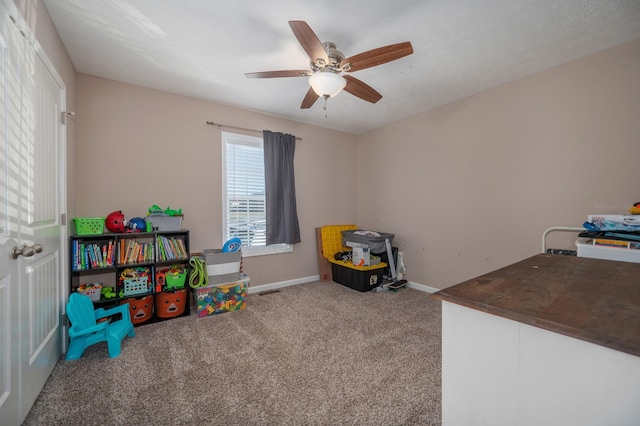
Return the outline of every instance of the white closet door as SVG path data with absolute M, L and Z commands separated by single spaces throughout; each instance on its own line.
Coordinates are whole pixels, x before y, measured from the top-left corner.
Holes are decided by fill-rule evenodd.
M 21 399 L 19 391 L 21 363 L 20 356 L 20 321 L 19 302 L 20 262 L 12 259 L 12 248 L 19 244 L 20 175 L 21 169 L 19 146 L 21 123 L 20 112 L 22 108 L 20 47 L 24 42 L 21 35 L 13 29 L 13 24 L 3 8 L 0 21 L 0 168 L 0 326 L 0 418 L 8 424 L 19 424 Z
M 24 178 L 21 194 L 21 242 L 30 246 L 41 245 L 42 251 L 31 257 L 23 257 L 22 262 L 20 292 L 20 307 L 23 313 L 22 358 L 23 406 L 30 408 L 50 374 L 61 353 L 61 311 L 62 271 L 65 259 L 61 235 L 61 213 L 63 207 L 60 202 L 62 149 L 61 130 L 62 97 L 60 87 L 40 55 L 34 54 L 27 57 L 28 75 L 26 81 L 27 100 L 23 114 L 24 131 L 22 141 L 22 162 L 21 173 Z
M 2 11 L 0 45 L 2 52 L 2 79 L 0 97 L 2 124 L 0 131 L 0 304 L 0 339 L 3 348 L 0 352 L 0 418 L 3 424 L 21 424 L 61 355 L 63 336 L 61 320 L 64 284 L 66 280 L 66 237 L 63 233 L 62 214 L 65 204 L 65 143 L 61 115 L 64 105 L 64 86 L 46 57 L 35 43 L 28 41 L 29 31 L 15 14 L 11 4 L 3 1 L 0 5 Z

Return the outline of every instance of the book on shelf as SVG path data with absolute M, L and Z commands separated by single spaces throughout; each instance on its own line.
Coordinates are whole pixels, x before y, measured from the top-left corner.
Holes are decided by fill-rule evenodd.
M 133 241 L 130 246 L 130 248 L 127 259 L 127 263 L 135 263 L 137 260 L 137 254 L 139 250 L 139 243 Z
M 90 268 L 96 268 L 97 266 L 97 262 L 93 248 L 93 247 L 94 246 L 90 245 L 86 248 L 88 255 Z
M 91 248 L 92 248 L 94 255 L 95 262 L 95 266 L 96 268 L 100 267 L 104 267 L 104 260 L 103 262 L 102 252 L 98 244 L 93 244 Z
M 73 242 L 72 249 L 72 267 L 74 271 L 81 270 L 109 267 L 114 265 L 108 256 L 109 248 L 109 244 L 113 244 L 113 242 L 107 242 L 102 244 L 94 243 L 82 243 L 77 240 Z
M 186 250 L 185 244 L 183 239 L 177 239 L 177 245 L 180 253 L 179 254 L 180 259 L 184 259 L 188 258 L 188 254 Z
M 154 260 L 153 242 L 147 241 L 140 242 L 132 238 L 127 240 L 123 247 L 121 248 L 120 261 L 121 264 L 126 264 L 150 262 Z
M 183 239 L 174 237 L 158 236 L 159 248 L 159 255 L 162 261 L 166 261 L 186 259 L 187 257 L 185 245 Z
M 172 260 L 175 259 L 177 259 L 179 257 L 177 249 L 175 239 L 173 238 L 168 239 L 168 240 L 173 256 Z
M 160 238 L 158 240 L 158 246 L 157 248 L 158 252 L 158 256 L 159 260 L 163 261 L 166 260 L 166 254 L 164 250 L 164 246 Z
M 161 259 L 164 261 L 170 260 L 172 259 L 172 255 L 170 246 L 168 242 L 168 238 L 164 236 L 159 236 L 158 238 L 161 250 Z
M 114 242 L 110 240 L 107 246 L 107 262 L 109 266 L 113 266 L 114 262 L 113 261 L 113 252 Z
M 165 237 L 163 237 L 163 242 L 165 246 L 166 259 L 164 260 L 173 260 L 175 257 L 169 238 Z
M 72 270 L 79 270 L 80 268 L 79 253 L 79 241 L 77 240 L 73 240 L 72 251 Z
M 82 244 L 82 248 L 81 257 L 82 258 L 81 263 L 81 269 L 88 269 L 89 262 L 88 259 L 88 253 L 84 245 L 85 244 Z
M 124 263 L 131 263 L 130 260 L 134 247 L 135 239 L 127 239 L 125 245 L 126 249 L 124 257 Z

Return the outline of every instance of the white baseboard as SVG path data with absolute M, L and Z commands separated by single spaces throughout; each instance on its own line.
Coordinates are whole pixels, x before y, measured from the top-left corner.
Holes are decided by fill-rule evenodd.
M 409 281 L 407 285 L 410 288 L 429 293 L 434 293 L 438 291 L 440 291 L 440 289 L 435 288 L 421 284 L 416 283 L 412 282 Z
M 313 276 L 291 280 L 278 282 L 269 284 L 265 284 L 256 286 L 249 286 L 248 293 L 257 293 L 276 289 L 310 282 L 319 281 L 320 279 L 319 275 Z
M 249 286 L 248 290 L 249 294 L 253 293 L 257 293 L 300 284 L 311 282 L 319 281 L 320 279 L 319 275 L 313 276 L 291 280 L 255 286 Z M 411 288 L 428 293 L 434 293 L 440 290 L 440 289 L 435 288 L 421 284 L 408 281 L 407 287 Z

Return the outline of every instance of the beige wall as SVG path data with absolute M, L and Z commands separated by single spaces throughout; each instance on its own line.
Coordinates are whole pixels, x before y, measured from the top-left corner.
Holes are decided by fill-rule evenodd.
M 396 233 L 395 243 L 404 253 L 410 281 L 441 289 L 541 252 L 542 231 L 553 226 L 581 226 L 588 214 L 623 214 L 635 202 L 640 201 L 638 166 L 640 155 L 640 44 L 639 40 L 448 105 L 358 137 L 358 170 L 357 177 L 358 223 L 361 227 Z
M 242 127 L 287 132 L 302 138 L 297 144 L 295 159 L 298 210 L 302 242 L 295 246 L 293 253 L 245 258 L 244 269 L 251 279 L 251 286 L 310 277 L 318 274 L 315 240 L 315 227 L 335 223 L 353 223 L 356 217 L 355 154 L 355 136 L 306 125 L 240 109 L 108 80 L 79 73 L 77 80 L 77 165 L 76 199 L 78 216 L 103 216 L 114 210 L 122 210 L 126 217 L 144 216 L 151 205 L 157 204 L 163 207 L 182 208 L 185 215 L 183 227 L 190 230 L 192 251 L 222 247 L 221 142 L 221 128 L 205 124 L 209 121 Z
M 77 76 L 41 2 L 15 0 L 35 30 L 39 41 L 67 85 L 67 109 L 78 113 L 76 121 L 68 124 L 68 210 L 70 217 L 101 215 L 120 208 L 129 217 L 143 214 L 152 203 L 183 208 L 186 214 L 184 225 L 192 230 L 193 250 L 221 246 L 220 129 L 204 124 L 208 120 L 245 127 L 289 132 L 303 138 L 296 152 L 296 173 L 302 241 L 291 254 L 246 258 L 245 267 L 255 285 L 303 278 L 317 274 L 314 228 L 323 224 L 357 222 L 361 227 L 396 233 L 395 244 L 404 252 L 410 281 L 440 289 L 539 252 L 542 231 L 551 226 L 580 226 L 588 213 L 624 213 L 632 202 L 640 201 L 635 170 L 640 152 L 640 78 L 640 40 L 463 100 L 357 137 L 243 110 L 84 75 Z M 170 180 L 160 176 L 169 169 Z

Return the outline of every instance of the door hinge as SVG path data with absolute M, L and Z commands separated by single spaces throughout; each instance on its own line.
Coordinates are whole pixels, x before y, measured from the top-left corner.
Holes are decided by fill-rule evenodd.
M 60 319 L 62 325 L 65 326 L 68 324 L 68 318 L 66 314 L 61 314 Z
M 18 23 L 15 18 L 11 15 L 9 15 L 9 17 L 15 26 L 18 32 L 25 38 L 27 37 L 26 33 L 19 27 Z
M 67 215 L 66 213 L 62 213 L 61 216 L 61 226 L 66 226 L 67 224 Z
M 70 119 L 75 120 L 75 112 L 68 112 L 65 111 L 61 112 L 61 120 L 62 124 L 67 124 L 67 119 Z

